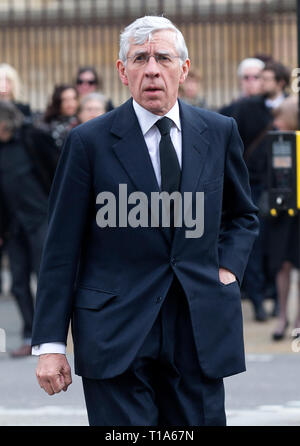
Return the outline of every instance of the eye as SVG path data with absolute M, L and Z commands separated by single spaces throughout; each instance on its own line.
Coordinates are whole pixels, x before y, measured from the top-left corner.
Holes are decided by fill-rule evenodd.
M 171 60 L 169 56 L 168 55 L 164 55 L 160 54 L 162 55 L 158 55 L 158 61 L 161 62 L 169 62 Z
M 142 54 L 135 56 L 134 61 L 135 62 L 144 62 L 146 60 L 146 56 Z

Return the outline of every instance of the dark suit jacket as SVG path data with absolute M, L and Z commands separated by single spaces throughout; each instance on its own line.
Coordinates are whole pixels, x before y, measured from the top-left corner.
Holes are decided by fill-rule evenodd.
M 130 365 L 157 317 L 173 278 L 177 276 L 186 294 L 190 308 L 196 345 L 201 367 L 207 376 L 217 378 L 245 371 L 241 302 L 239 288 L 253 242 L 258 232 L 257 209 L 251 201 L 247 170 L 242 157 L 243 148 L 234 120 L 216 113 L 189 106 L 180 101 L 183 143 L 183 160 L 181 190 L 191 192 L 204 191 L 204 235 L 199 238 L 185 238 L 185 227 L 177 228 L 171 243 L 169 228 L 97 227 L 96 213 L 100 206 L 96 204 L 96 196 L 102 191 L 110 191 L 118 198 L 119 184 L 127 184 L 129 194 L 135 191 L 143 191 L 150 198 L 150 193 L 159 189 L 148 151 L 130 99 L 120 107 L 73 130 L 67 139 L 56 173 L 50 197 L 49 228 L 40 271 L 32 345 L 48 342 L 66 341 L 70 317 L 72 321 L 76 373 L 89 378 L 109 378 L 122 373 Z M 223 286 L 218 277 L 220 265 L 236 273 L 238 281 Z
M 16 138 L 18 142 L 24 146 L 30 158 L 33 168 L 34 175 L 37 178 L 46 198 L 49 194 L 59 156 L 59 152 L 52 137 L 48 133 L 29 124 L 24 124 L 17 132 Z M 0 187 L 0 237 L 3 237 L 9 233 L 11 222 L 11 217 L 8 212 L 7 207 L 7 200 L 14 198 L 9 197 L 4 197 Z M 40 219 L 40 215 L 30 215 L 30 221 L 35 218 Z M 30 211 L 24 208 L 24 211 L 28 213 Z M 20 191 L 20 194 L 25 193 L 25 191 Z M 44 205 L 45 204 L 41 204 L 43 209 Z M 37 197 L 41 197 L 39 193 Z

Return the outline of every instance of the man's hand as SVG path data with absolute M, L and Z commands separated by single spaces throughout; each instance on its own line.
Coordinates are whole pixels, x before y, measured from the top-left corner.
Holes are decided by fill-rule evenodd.
M 71 370 L 65 355 L 61 354 L 52 353 L 50 354 L 43 354 L 39 356 L 38 367 L 37 365 L 36 374 L 40 387 L 44 389 L 49 395 L 52 395 L 61 391 L 61 390 L 66 391 L 68 387 L 72 382 L 71 374 Z
M 219 268 L 219 280 L 225 285 L 226 285 L 235 281 L 236 281 L 236 277 L 232 272 L 225 268 Z

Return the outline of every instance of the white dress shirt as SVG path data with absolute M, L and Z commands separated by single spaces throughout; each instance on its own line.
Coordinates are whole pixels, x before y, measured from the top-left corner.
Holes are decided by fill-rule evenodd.
M 275 99 L 266 99 L 265 102 L 266 107 L 274 109 L 280 106 L 281 104 L 286 98 L 283 94 L 279 94 Z
M 147 110 L 140 105 L 133 99 L 133 106 L 147 146 L 159 187 L 161 186 L 160 158 L 159 157 L 159 144 L 161 136 L 158 128 L 154 125 L 157 120 L 162 118 L 164 116 L 158 116 Z M 165 116 L 169 118 L 173 121 L 173 125 L 170 131 L 170 136 L 177 155 L 180 167 L 182 166 L 182 143 L 181 126 L 178 101 L 176 101 L 175 105 L 171 108 Z M 49 353 L 57 353 L 66 354 L 66 345 L 62 342 L 52 342 L 33 346 L 32 349 L 32 355 L 39 355 Z

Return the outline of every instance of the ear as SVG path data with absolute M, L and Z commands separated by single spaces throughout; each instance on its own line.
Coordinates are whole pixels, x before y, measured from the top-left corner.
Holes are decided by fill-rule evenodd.
M 188 58 L 181 67 L 181 73 L 180 77 L 179 84 L 183 84 L 188 74 L 190 66 L 190 61 Z
M 118 59 L 116 64 L 119 75 L 121 81 L 124 85 L 128 86 L 128 80 L 126 72 L 126 68 L 122 60 Z

